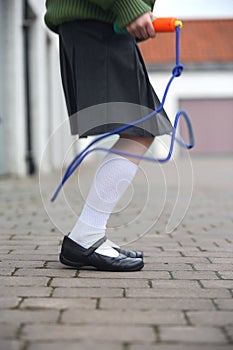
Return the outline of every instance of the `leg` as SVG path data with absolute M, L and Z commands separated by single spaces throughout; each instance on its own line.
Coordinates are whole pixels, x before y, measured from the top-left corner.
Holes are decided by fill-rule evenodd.
M 60 261 L 66 265 L 78 268 L 86 265 L 95 267 L 100 270 L 111 271 L 139 271 L 144 265 L 141 252 L 129 251 L 124 250 L 105 238 L 106 224 L 113 209 L 135 176 L 137 169 L 137 164 L 124 157 L 109 152 L 96 171 L 95 177 L 90 190 L 81 214 L 69 236 L 64 238 L 60 256 Z M 117 142 L 116 147 L 120 147 L 123 151 L 122 139 Z M 133 151 L 129 148 L 124 151 Z M 132 141 L 128 140 L 125 145 Z
M 88 248 L 98 240 L 105 236 L 107 222 L 115 206 L 126 190 L 136 174 L 140 160 L 141 159 L 130 157 L 123 157 L 110 152 L 103 160 L 96 172 L 95 177 L 82 212 L 69 237 L 76 242 L 85 248 Z M 113 149 L 141 155 L 145 153 L 153 141 L 153 138 L 144 138 L 136 136 L 126 135 L 122 135 L 113 147 Z M 110 241 L 106 241 L 104 247 L 107 248 L 103 253 L 114 256 L 118 255 L 116 251 L 110 247 L 116 246 Z M 103 246 L 98 249 L 99 254 L 103 250 Z
M 139 136 L 136 136 L 128 134 L 122 134 L 124 133 L 120 134 L 120 138 L 113 147 L 113 149 L 116 149 L 122 151 L 139 155 L 143 155 L 149 148 L 153 142 L 154 141 L 154 137 L 147 137 L 147 138 Z M 139 165 L 140 159 L 132 157 L 124 156 L 132 162 Z
M 142 252 L 128 251 L 124 250 L 105 238 L 106 225 L 113 209 L 124 193 L 133 179 L 137 171 L 139 159 L 131 157 L 127 158 L 110 152 L 103 160 L 96 172 L 95 177 L 84 206 L 80 216 L 69 236 L 64 238 L 60 259 L 62 263 L 79 268 L 84 265 L 89 265 L 97 267 L 98 269 L 120 271 L 134 271 L 139 270 L 143 267 Z M 142 156 L 152 143 L 153 139 L 147 140 L 141 138 L 122 135 L 113 148 L 131 153 L 136 152 Z

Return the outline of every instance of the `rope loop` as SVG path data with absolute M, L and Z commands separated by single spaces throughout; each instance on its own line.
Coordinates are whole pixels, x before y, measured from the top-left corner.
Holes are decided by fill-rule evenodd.
M 186 112 L 184 111 L 180 111 L 176 114 L 173 130 L 171 134 L 171 141 L 169 150 L 167 155 L 165 158 L 161 158 L 148 157 L 144 155 L 140 156 L 136 154 L 99 147 L 90 148 L 95 144 L 105 138 L 109 136 L 114 134 L 118 134 L 130 128 L 154 117 L 163 109 L 167 96 L 169 90 L 172 83 L 175 78 L 180 76 L 183 70 L 183 66 L 180 62 L 180 27 L 176 25 L 176 64 L 172 71 L 172 75 L 169 80 L 165 89 L 162 100 L 160 106 L 149 114 L 135 121 L 130 124 L 122 126 L 116 129 L 101 135 L 95 139 L 83 150 L 77 155 L 69 165 L 64 175 L 51 200 L 52 202 L 55 200 L 63 186 L 68 179 L 83 161 L 87 155 L 94 151 L 103 151 L 107 152 L 116 153 L 122 156 L 128 156 L 149 161 L 164 163 L 170 160 L 172 156 L 174 145 L 175 140 L 184 148 L 189 149 L 194 146 L 194 137 L 191 122 Z M 186 123 L 188 129 L 189 139 L 189 143 L 186 143 L 180 139 L 176 137 L 176 135 L 179 119 L 182 115 Z
M 178 77 L 182 74 L 184 68 L 182 64 L 178 64 L 173 68 L 172 72 L 173 76 Z

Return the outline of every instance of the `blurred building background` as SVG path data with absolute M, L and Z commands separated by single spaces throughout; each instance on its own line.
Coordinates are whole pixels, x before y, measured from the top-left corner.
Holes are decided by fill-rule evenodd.
M 20 176 L 36 173 L 39 169 L 45 172 L 61 167 L 64 157 L 72 142 L 68 129 L 62 128 L 56 133 L 56 137 L 51 136 L 67 118 L 67 114 L 60 79 L 57 37 L 46 28 L 43 21 L 45 9 L 44 1 L 32 0 L 0 0 L 0 175 L 13 175 Z M 186 20 L 181 35 L 181 60 L 185 67 L 183 77 L 177 79 L 171 91 L 166 107 L 171 120 L 179 108 L 186 109 L 193 122 L 196 139 L 196 147 L 192 152 L 199 154 L 233 154 L 233 44 L 232 40 L 233 24 L 233 19 L 203 20 Z M 175 51 L 174 34 L 158 34 L 156 40 L 150 40 L 140 45 L 149 70 L 151 81 L 160 97 L 161 97 L 175 60 Z M 180 131 L 183 138 L 186 138 L 186 129 L 181 125 Z M 41 156 L 44 160 L 41 165 Z
M 190 153 L 200 155 L 233 154 L 233 42 L 232 38 L 233 28 L 233 19 L 203 19 L 199 20 L 183 20 L 184 27 L 181 31 L 181 60 L 184 67 L 184 71 L 181 78 L 177 78 L 169 94 L 168 102 L 165 106 L 171 120 L 178 109 L 183 109 L 187 111 L 191 119 L 194 129 L 196 144 Z M 166 34 L 158 34 L 156 40 L 148 40 L 140 45 L 145 60 L 147 64 L 150 75 L 151 81 L 159 95 L 162 96 L 165 84 L 169 76 L 169 72 L 174 64 L 175 52 L 175 40 L 173 32 Z M 180 128 L 180 132 L 183 139 L 187 139 L 187 135 L 185 126 L 181 121 Z
M 43 18 L 45 11 L 44 1 L 32 0 L 0 0 L 0 175 L 11 174 L 20 176 L 38 171 L 43 152 L 51 134 L 66 117 L 66 112 L 60 80 L 57 37 L 46 28 L 43 22 Z M 54 142 L 49 144 L 43 164 L 43 171 L 49 171 L 60 165 L 59 155 L 67 148 L 67 137 L 65 133 L 58 136 Z

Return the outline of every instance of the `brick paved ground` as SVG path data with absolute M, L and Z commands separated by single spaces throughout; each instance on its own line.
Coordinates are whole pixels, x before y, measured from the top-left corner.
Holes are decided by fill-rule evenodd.
M 145 266 L 142 271 L 133 273 L 112 273 L 83 270 L 79 271 L 63 268 L 58 261 L 61 237 L 61 231 L 67 232 L 75 220 L 75 213 L 79 213 L 82 203 L 82 196 L 74 188 L 77 184 L 77 175 L 65 188 L 66 201 L 60 196 L 54 204 L 49 204 L 48 199 L 57 183 L 58 174 L 43 176 L 41 180 L 41 189 L 48 215 L 41 200 L 37 178 L 25 179 L 0 179 L 1 198 L 0 207 L 1 230 L 0 241 L 1 266 L 0 275 L 0 350 L 80 350 L 99 349 L 106 350 L 229 350 L 233 348 L 233 221 L 232 213 L 233 203 L 233 168 L 232 159 L 214 159 L 193 159 L 194 187 L 192 201 L 184 219 L 175 231 L 165 229 L 179 192 L 177 209 L 171 222 L 175 227 L 188 202 L 190 190 L 190 165 L 187 160 L 165 166 L 161 169 L 156 165 L 146 164 L 135 180 L 135 190 L 127 197 L 134 199 L 128 204 L 123 199 L 124 214 L 120 211 L 111 218 L 109 233 L 118 243 L 131 242 L 128 247 L 142 248 L 145 253 Z M 80 184 L 82 192 L 86 193 L 94 167 L 89 164 L 80 169 Z M 178 186 L 177 167 L 179 171 L 182 187 Z

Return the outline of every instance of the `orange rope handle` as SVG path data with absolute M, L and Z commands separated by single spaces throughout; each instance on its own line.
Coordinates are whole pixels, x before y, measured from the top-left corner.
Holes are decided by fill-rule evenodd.
M 177 26 L 181 27 L 179 28 L 181 29 L 183 25 L 181 21 L 173 17 L 169 17 L 165 18 L 154 18 L 152 21 L 153 26 L 156 32 L 173 32 L 175 31 Z

